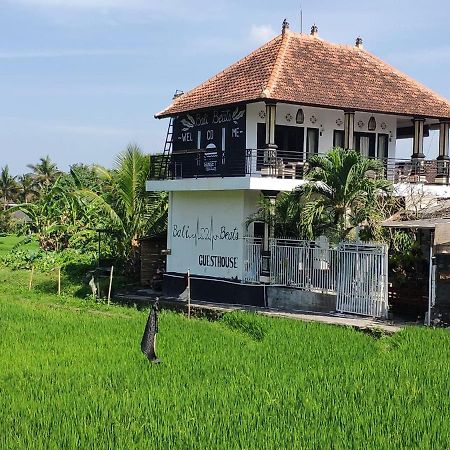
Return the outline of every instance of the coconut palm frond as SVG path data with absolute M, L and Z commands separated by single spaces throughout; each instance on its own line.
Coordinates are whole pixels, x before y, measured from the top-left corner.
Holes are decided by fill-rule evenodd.
M 96 193 L 90 190 L 86 189 L 82 189 L 74 192 L 77 197 L 83 201 L 89 202 L 91 207 L 99 211 L 101 211 L 106 214 L 116 227 L 123 229 L 123 223 L 120 217 L 116 212 L 111 206 L 103 197 Z
M 316 235 L 323 233 L 335 235 L 341 239 L 346 238 L 355 227 L 365 223 L 373 223 L 381 218 L 383 209 L 379 207 L 379 198 L 386 199 L 390 198 L 392 191 L 392 183 L 384 178 L 384 167 L 382 161 L 364 158 L 357 151 L 335 148 L 325 155 L 313 155 L 308 162 L 308 170 L 305 177 L 306 183 L 287 195 L 290 206 L 285 209 L 291 213 L 284 216 L 294 225 L 298 225 L 300 234 L 308 236 Z

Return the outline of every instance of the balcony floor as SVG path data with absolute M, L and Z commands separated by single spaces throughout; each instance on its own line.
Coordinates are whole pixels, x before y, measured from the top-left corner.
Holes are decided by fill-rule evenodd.
M 168 192 L 187 191 L 217 191 L 240 190 L 253 190 L 260 191 L 264 190 L 284 192 L 289 192 L 306 182 L 304 180 L 285 178 L 281 178 L 253 175 L 255 176 L 233 177 L 213 177 L 191 178 L 156 180 L 148 180 L 146 183 L 146 190 L 149 191 L 159 192 L 164 191 Z M 394 195 L 402 197 L 415 196 L 423 196 L 429 198 L 450 198 L 450 185 L 425 183 L 398 182 L 394 184 Z
M 305 183 L 305 181 L 296 179 L 255 176 L 233 177 L 215 177 L 187 178 L 168 180 L 150 180 L 146 182 L 146 191 L 166 191 L 170 192 L 183 191 L 213 191 L 236 190 L 257 190 L 291 191 L 297 187 Z

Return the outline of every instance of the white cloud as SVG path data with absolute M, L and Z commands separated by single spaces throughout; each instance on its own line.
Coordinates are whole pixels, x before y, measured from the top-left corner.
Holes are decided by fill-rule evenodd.
M 446 63 L 450 58 L 450 46 L 442 46 L 440 47 L 416 49 L 410 48 L 405 51 L 401 52 L 391 53 L 387 55 L 388 59 L 404 64 L 429 64 L 440 63 L 438 64 Z
M 148 50 L 132 49 L 56 49 L 47 49 L 45 50 L 17 51 L 0 51 L 0 59 L 31 59 L 48 58 L 71 57 L 98 56 L 146 56 L 150 54 Z
M 5 0 L 9 3 L 17 5 L 19 4 L 30 7 L 70 8 L 73 9 L 143 9 L 141 8 L 149 9 L 153 9 L 153 7 L 161 4 L 163 2 L 157 1 L 150 2 L 143 0 Z
M 146 15 L 150 15 L 153 20 L 162 17 L 183 18 L 183 20 L 192 22 L 224 16 L 227 10 L 225 4 L 221 5 L 204 0 L 198 1 L 193 10 L 192 4 L 183 0 L 71 0 L 0 0 L 0 4 L 5 3 L 14 6 L 20 6 L 35 10 L 38 8 L 52 14 L 76 11 L 80 13 L 92 11 L 103 14 L 113 13 L 136 14 L 144 13 L 144 16 L 139 16 L 140 20 L 144 20 Z
M 2 123 L 0 129 L 4 128 L 3 132 L 17 126 L 25 127 L 31 130 L 37 130 L 41 132 L 57 132 L 71 134 L 91 135 L 110 136 L 133 136 L 148 133 L 148 129 L 140 128 L 131 128 L 104 126 L 98 125 L 100 126 L 91 125 L 70 123 L 59 121 L 23 118 L 14 116 L 1 116 L 0 118 Z
M 148 96 L 156 97 L 161 91 L 161 87 L 131 84 L 108 84 L 96 82 L 89 84 L 80 84 L 65 83 L 59 85 L 52 81 L 49 85 L 41 85 L 38 83 L 30 83 L 22 81 L 18 83 L 10 83 L 4 82 L 0 84 L 0 97 L 4 98 L 13 96 L 17 99 L 21 97 L 32 98 L 54 96 L 64 96 L 69 98 L 80 96 L 99 97 L 112 96 Z
M 227 3 L 216 3 L 205 0 L 198 0 L 193 3 L 185 0 L 0 0 L 0 6 L 8 5 L 12 8 L 25 8 L 35 13 L 39 13 L 59 26 L 72 28 L 89 24 L 113 26 L 123 23 L 144 24 L 152 24 L 156 22 L 177 21 L 192 23 L 202 23 L 223 20 L 229 16 L 230 10 Z
M 254 43 L 259 44 L 263 44 L 271 39 L 277 35 L 274 29 L 269 25 L 252 25 L 250 32 L 250 38 Z

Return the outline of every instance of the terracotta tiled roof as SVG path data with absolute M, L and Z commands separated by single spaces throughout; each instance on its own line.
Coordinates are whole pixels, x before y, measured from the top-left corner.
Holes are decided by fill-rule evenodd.
M 433 118 L 450 118 L 450 102 L 401 72 L 390 66 L 362 48 L 333 44 L 317 37 L 295 33 L 287 30 L 247 56 L 197 87 L 175 99 L 171 105 L 155 117 L 164 117 L 187 111 L 234 103 L 271 99 L 279 101 L 318 106 Z

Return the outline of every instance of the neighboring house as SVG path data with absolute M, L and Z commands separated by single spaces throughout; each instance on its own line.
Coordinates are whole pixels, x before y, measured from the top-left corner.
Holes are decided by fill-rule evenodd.
M 426 195 L 450 197 L 449 178 L 449 140 L 450 102 L 382 61 L 364 49 L 359 37 L 355 46 L 337 45 L 319 38 L 317 28 L 312 26 L 311 35 L 293 33 L 285 21 L 281 34 L 263 46 L 187 93 L 175 95 L 171 105 L 155 116 L 171 119 L 163 159 L 159 158 L 161 171 L 146 183 L 148 191 L 166 191 L 170 192 L 167 250 L 166 292 L 176 294 L 184 290 L 186 270 L 209 281 L 203 285 L 211 299 L 223 299 L 225 290 L 230 301 L 259 304 L 253 299 L 260 294 L 259 287 L 242 284 L 249 261 L 245 254 L 244 235 L 261 237 L 266 251 L 270 231 L 266 225 L 256 223 L 246 229 L 245 220 L 257 210 L 261 194 L 272 198 L 282 191 L 289 191 L 302 184 L 308 157 L 313 154 L 326 152 L 334 146 L 356 149 L 367 157 L 382 159 L 385 163 L 387 176 L 394 181 L 400 194 L 416 183 Z M 440 133 L 439 156 L 435 161 L 426 161 L 423 148 L 423 137 L 436 128 Z M 407 161 L 396 161 L 396 140 L 412 138 L 411 159 Z
M 419 244 L 420 252 L 416 257 L 414 272 L 409 274 L 403 274 L 400 284 L 393 276 L 391 280 L 390 298 L 394 311 L 401 309 L 405 312 L 414 313 L 421 318 L 427 311 L 431 322 L 450 326 L 450 199 L 435 199 L 434 204 L 416 210 L 397 214 L 382 223 L 384 227 L 416 233 L 416 239 Z
M 31 221 L 31 220 L 28 215 L 23 212 L 19 210 L 18 210 L 11 213 L 10 214 L 11 219 L 17 223 L 27 223 Z M 6 205 L 6 209 L 8 210 L 18 205 L 15 203 L 9 203 Z

